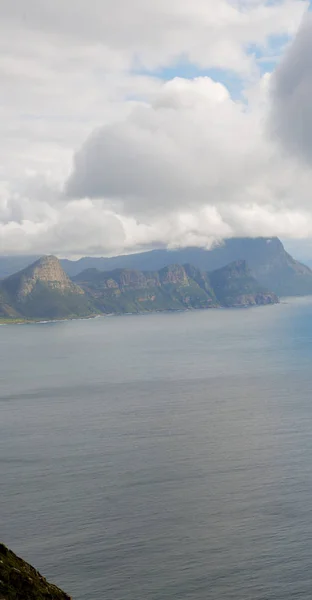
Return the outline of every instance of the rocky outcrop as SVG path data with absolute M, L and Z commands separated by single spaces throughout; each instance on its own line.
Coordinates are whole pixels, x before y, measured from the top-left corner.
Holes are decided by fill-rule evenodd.
M 163 268 L 159 272 L 159 279 L 162 284 L 172 284 L 186 286 L 184 285 L 189 285 L 189 280 L 186 273 L 184 266 L 176 264 Z
M 0 600 L 71 600 L 70 596 L 54 585 L 48 582 L 37 570 L 22 559 L 17 556 L 3 544 L 0 544 Z

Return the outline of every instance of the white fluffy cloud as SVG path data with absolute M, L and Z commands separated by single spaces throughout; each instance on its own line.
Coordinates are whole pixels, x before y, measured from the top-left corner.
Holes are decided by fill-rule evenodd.
M 252 106 L 242 101 L 234 102 L 224 86 L 207 78 L 198 78 L 191 81 L 177 78 L 163 84 L 148 104 L 136 107 L 125 120 L 95 130 L 76 155 L 74 168 L 67 185 L 67 193 L 73 197 L 106 198 L 124 215 L 131 215 L 146 223 L 159 222 L 161 215 L 167 215 L 170 221 L 176 215 L 183 216 L 182 220 L 190 223 L 185 236 L 192 232 L 194 243 L 204 243 L 204 239 L 210 240 L 214 232 L 217 237 L 225 235 L 311 235 L 311 220 L 308 215 L 312 174 L 297 163 L 281 155 L 280 148 L 265 135 L 265 121 L 267 113 L 269 81 L 265 76 L 255 90 L 250 90 L 251 98 L 256 94 L 257 101 Z M 172 243 L 183 243 L 183 235 L 175 237 L 172 231 Z M 173 228 L 180 230 L 178 218 Z
M 263 0 L 172 0 L 135 0 L 130 3 L 125 0 L 72 0 L 44 3 L 39 0 L 12 0 L 1 7 L 0 40 L 0 133 L 0 253 L 38 253 L 51 252 L 61 255 L 110 254 L 158 246 L 197 245 L 208 246 L 216 239 L 233 235 L 276 235 L 294 237 L 312 237 L 312 214 L 309 206 L 310 170 L 294 157 L 284 155 L 279 144 L 267 131 L 267 120 L 271 112 L 270 75 L 261 73 L 260 61 L 279 53 L 287 40 L 295 35 L 308 4 L 305 0 L 281 0 L 274 2 Z M 182 64 L 188 68 L 206 70 L 207 74 L 187 79 Z M 235 89 L 228 83 L 235 76 Z

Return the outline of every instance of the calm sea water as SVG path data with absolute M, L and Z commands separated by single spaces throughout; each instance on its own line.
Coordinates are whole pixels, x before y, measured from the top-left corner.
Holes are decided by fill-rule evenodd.
M 1 539 L 77 600 L 311 600 L 312 589 L 312 299 L 302 299 L 276 306 L 245 310 L 219 310 L 119 317 L 62 323 L 0 327 L 0 497 Z

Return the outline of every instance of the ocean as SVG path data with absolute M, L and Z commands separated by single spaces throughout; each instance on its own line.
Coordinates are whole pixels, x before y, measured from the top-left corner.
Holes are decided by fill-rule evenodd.
M 0 497 L 1 541 L 41 571 L 52 582 L 61 587 L 76 600 L 311 600 L 312 590 L 312 298 L 287 300 L 278 305 L 251 309 L 213 310 L 116 317 L 43 324 L 0 326 Z

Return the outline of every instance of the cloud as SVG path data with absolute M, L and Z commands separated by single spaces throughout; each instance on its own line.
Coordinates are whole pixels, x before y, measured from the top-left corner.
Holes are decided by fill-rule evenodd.
M 68 182 L 67 191 L 71 196 L 110 197 L 119 200 L 125 212 L 136 213 L 161 211 L 164 205 L 181 206 L 202 203 L 210 192 L 218 189 L 221 194 L 223 162 L 231 162 L 232 180 L 235 179 L 235 158 L 233 154 L 237 136 L 243 137 L 246 126 L 243 107 L 232 102 L 225 87 L 207 77 L 188 80 L 177 78 L 163 84 L 148 104 L 143 103 L 135 108 L 127 119 L 106 126 L 94 132 L 76 155 L 74 171 Z M 249 145 L 248 133 L 244 142 Z M 242 152 L 249 152 L 245 146 Z
M 222 220 L 236 234 L 250 221 L 251 207 L 259 207 L 258 217 L 251 228 L 254 233 L 256 221 L 260 232 L 263 212 L 268 209 L 267 226 L 272 231 L 272 215 L 278 221 L 278 211 L 299 210 L 294 200 L 300 190 L 302 208 L 307 200 L 312 179 L 310 173 L 281 155 L 277 146 L 266 137 L 264 125 L 268 108 L 268 82 L 265 76 L 254 89 L 248 89 L 249 104 L 239 101 L 233 101 L 225 87 L 207 77 L 190 80 L 178 78 L 163 84 L 151 98 L 150 102 L 136 107 L 126 119 L 96 130 L 88 139 L 75 156 L 74 168 L 67 184 L 67 192 L 70 196 L 106 199 L 122 213 L 144 221 L 174 212 L 186 214 L 212 207 L 222 216 Z M 229 205 L 240 214 L 241 224 L 230 216 Z M 285 231 L 288 235 L 290 228 L 284 219 Z M 211 235 L 208 226 L 207 237 Z
M 163 84 L 148 104 L 138 105 L 126 119 L 99 129 L 92 134 L 76 155 L 74 170 L 68 182 L 67 191 L 72 197 L 108 197 L 119 202 L 124 212 L 136 215 L 158 213 L 170 207 L 191 209 L 209 203 L 220 204 L 241 195 L 251 196 L 247 186 L 255 185 L 255 178 L 262 178 L 264 168 L 270 169 L 270 153 L 263 138 L 259 114 L 247 110 L 243 103 L 233 101 L 225 87 L 207 77 L 190 80 L 178 78 Z
M 147 89 L 145 102 L 137 102 L 127 116 L 94 131 L 76 154 L 73 170 L 64 189 L 51 178 L 31 171 L 23 182 L 3 188 L 3 209 L 0 213 L 0 235 L 3 253 L 23 252 L 42 253 L 47 251 L 62 255 L 79 256 L 83 254 L 114 254 L 162 246 L 175 247 L 188 245 L 208 247 L 216 240 L 237 235 L 277 235 L 291 237 L 307 237 L 312 235 L 312 217 L 309 206 L 312 177 L 310 170 L 282 155 L 276 145 L 265 134 L 265 122 L 269 105 L 269 80 L 266 76 L 253 87 L 246 90 L 247 102 L 233 100 L 225 86 L 206 77 L 189 80 L 178 78 Z
M 232 235 L 295 235 L 296 225 L 304 235 L 312 235 L 309 207 L 311 176 L 307 168 L 281 153 L 275 141 L 267 138 L 265 126 L 270 110 L 269 75 L 260 76 L 264 68 L 260 61 L 268 55 L 279 55 L 286 42 L 296 33 L 309 2 L 302 0 L 171 0 L 114 0 L 71 0 L 46 3 L 36 0 L 11 0 L 2 6 L 0 28 L 0 134 L 0 253 L 51 253 L 75 256 L 83 254 L 113 254 L 160 246 L 200 245 L 209 247 L 213 240 Z M 183 65 L 207 75 L 188 79 L 183 75 Z
M 312 157 L 312 109 L 311 105 L 312 89 L 312 15 L 308 13 L 294 41 L 280 64 L 277 68 L 272 79 L 272 110 L 270 118 L 270 126 L 273 133 L 282 143 L 286 151 L 292 153 L 295 157 L 304 159 L 307 163 L 311 163 Z
M 256 44 L 265 45 L 269 36 L 282 34 L 291 35 L 295 33 L 303 13 L 309 4 L 304 0 L 285 0 L 274 2 L 265 0 L 244 2 L 237 0 L 189 0 L 151 0 L 134 0 L 130 2 L 126 0 L 89 0 L 87 4 L 84 0 L 56 0 L 45 4 L 38 0 L 27 0 L 27 9 L 23 0 L 11 0 L 2 7 L 1 16 L 6 30 L 13 28 L 34 33 L 40 32 L 51 39 L 55 37 L 62 43 L 64 39 L 69 40 L 72 46 L 101 47 L 105 56 L 115 67 L 137 65 L 153 68 L 170 64 L 182 56 L 192 63 L 205 67 L 216 66 L 243 72 L 249 71 L 253 61 L 247 50 L 248 44 Z

